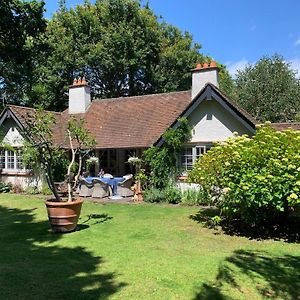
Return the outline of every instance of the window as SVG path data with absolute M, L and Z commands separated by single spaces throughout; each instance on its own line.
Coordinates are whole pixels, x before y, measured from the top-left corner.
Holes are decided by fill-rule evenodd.
M 187 147 L 183 149 L 181 157 L 181 165 L 184 170 L 188 170 L 192 169 L 193 161 L 193 148 L 191 147 Z
M 7 169 L 15 169 L 15 155 L 14 151 L 9 150 L 8 152 L 7 150 Z
M 16 156 L 16 169 L 20 170 L 24 169 L 23 162 L 22 154 L 21 151 L 17 151 Z
M 15 171 L 15 172 L 20 171 L 25 171 L 23 164 L 21 151 L 19 150 L 15 151 L 9 150 L 0 149 L 0 169 L 1 169 L 8 172 Z
M 202 145 L 200 146 L 187 146 L 182 150 L 181 157 L 181 161 L 180 159 L 181 164 L 180 166 L 184 171 L 191 170 L 193 166 L 193 165 L 199 157 L 200 156 L 204 154 L 210 147 L 210 145 Z
M 0 169 L 4 169 L 5 167 L 5 150 L 0 150 Z

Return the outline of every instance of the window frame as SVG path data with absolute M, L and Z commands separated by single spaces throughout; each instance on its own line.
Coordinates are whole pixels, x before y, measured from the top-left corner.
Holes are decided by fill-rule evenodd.
M 3 149 L 4 148 L 0 149 L 0 169 L 1 169 L 3 173 L 26 173 L 30 171 L 28 170 L 27 170 L 23 164 L 22 159 L 21 151 L 22 150 L 18 149 L 11 150 Z M 22 166 L 21 168 L 19 167 Z
M 196 161 L 200 156 L 204 154 L 211 148 L 211 144 L 209 143 L 207 144 L 196 144 L 184 145 L 178 161 L 179 162 L 179 166 L 183 173 L 185 173 L 191 170 Z M 187 162 L 187 157 L 191 158 L 193 162 Z M 188 155 L 187 152 L 188 149 L 192 151 Z M 185 160 L 183 160 L 183 157 L 185 157 Z

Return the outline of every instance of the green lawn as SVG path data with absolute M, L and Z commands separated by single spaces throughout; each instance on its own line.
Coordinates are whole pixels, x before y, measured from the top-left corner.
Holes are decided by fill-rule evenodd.
M 35 197 L 6 194 L 0 194 L 0 299 L 124 299 L 294 299 L 300 299 L 300 245 L 278 241 L 258 241 L 240 237 L 228 236 L 214 230 L 205 228 L 189 217 L 198 213 L 199 209 L 192 207 L 177 207 L 141 204 L 137 205 L 122 205 L 118 204 L 102 205 L 85 202 L 83 208 L 80 221 L 80 231 L 63 235 L 50 233 L 43 201 Z

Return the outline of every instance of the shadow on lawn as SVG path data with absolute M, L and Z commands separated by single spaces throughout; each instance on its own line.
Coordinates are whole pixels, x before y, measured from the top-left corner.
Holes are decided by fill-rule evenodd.
M 215 281 L 212 285 L 204 284 L 193 300 L 217 299 L 231 299 L 231 297 L 224 294 L 224 290 L 229 289 L 239 293 L 239 297 L 244 294 L 245 298 L 249 297 L 249 288 L 243 285 L 245 281 L 245 275 L 247 281 L 255 291 L 259 293 L 264 298 L 293 300 L 300 299 L 300 256 L 296 256 L 286 255 L 279 257 L 270 256 L 267 252 L 253 251 L 237 250 L 221 264 Z
M 267 239 L 282 240 L 286 242 L 296 243 L 300 243 L 300 220 L 297 216 L 292 218 L 279 220 L 277 223 L 268 224 L 254 227 L 248 226 L 243 223 L 239 220 L 223 221 L 220 223 L 223 233 L 230 235 L 241 236 L 246 237 L 250 239 L 262 240 Z M 219 210 L 215 208 L 204 208 L 194 215 L 191 215 L 190 218 L 198 223 L 202 223 L 205 227 L 217 229 L 211 218 L 219 214 Z
M 87 219 L 82 222 L 81 223 L 82 224 L 87 223 L 91 220 L 99 220 L 91 224 L 93 225 L 106 222 L 107 221 L 113 219 L 113 217 L 112 217 L 107 214 L 91 214 L 87 216 Z M 81 226 L 80 224 L 78 225 Z
M 125 285 L 124 283 L 118 283 L 114 281 L 115 273 L 105 273 L 97 274 L 96 271 L 100 269 L 103 262 L 103 258 L 93 256 L 91 252 L 86 251 L 83 247 L 75 247 L 71 248 L 59 246 L 54 242 L 67 236 L 49 232 L 49 225 L 47 221 L 42 222 L 34 220 L 35 209 L 28 210 L 10 209 L 0 206 L 0 290 L 0 299 L 16 299 L 104 299 L 115 293 Z

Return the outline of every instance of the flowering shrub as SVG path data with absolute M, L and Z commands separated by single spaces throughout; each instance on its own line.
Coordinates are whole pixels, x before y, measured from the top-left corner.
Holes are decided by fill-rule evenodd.
M 295 131 L 290 129 L 280 132 L 272 128 L 267 124 L 258 126 L 256 135 L 252 138 L 245 136 L 247 135 L 231 138 L 222 144 L 218 144 L 214 147 L 206 154 L 199 158 L 189 176 L 189 181 L 201 184 L 205 188 L 214 196 L 215 204 L 220 207 L 223 214 L 228 217 L 233 218 L 239 218 L 247 224 L 254 225 L 270 221 L 280 216 L 285 216 L 297 206 L 300 202 L 300 132 Z
M 133 165 L 140 165 L 142 162 L 141 158 L 133 156 L 128 158 L 128 163 L 129 163 Z

